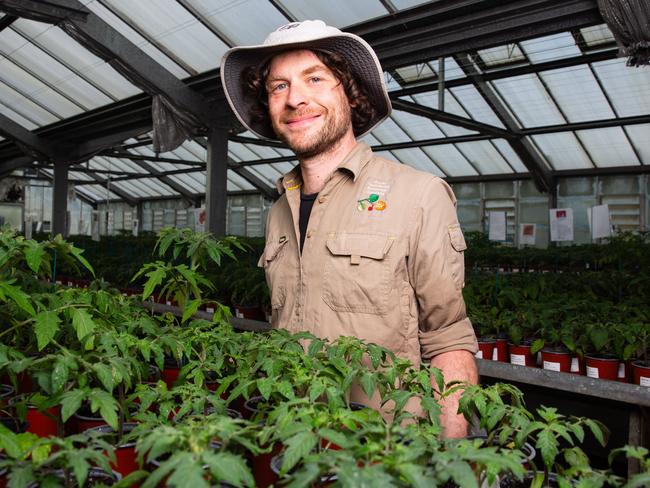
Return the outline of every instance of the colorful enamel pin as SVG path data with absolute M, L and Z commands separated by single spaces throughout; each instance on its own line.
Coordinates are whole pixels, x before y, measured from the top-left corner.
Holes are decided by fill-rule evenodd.
M 386 206 L 386 202 L 379 199 L 379 194 L 372 193 L 366 198 L 359 200 L 358 201 L 357 209 L 360 211 L 368 210 L 369 211 L 381 211 L 385 210 Z

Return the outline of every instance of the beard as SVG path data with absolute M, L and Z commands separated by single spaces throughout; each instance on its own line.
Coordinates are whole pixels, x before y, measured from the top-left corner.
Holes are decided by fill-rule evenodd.
M 324 126 L 316 134 L 293 134 L 288 131 L 284 132 L 273 122 L 273 127 L 276 133 L 281 140 L 286 143 L 299 159 L 308 159 L 328 151 L 334 147 L 347 133 L 351 125 L 351 107 L 346 103 L 342 103 L 339 110 L 331 111 L 327 111 L 320 116 L 326 117 Z M 298 113 L 293 116 L 303 116 L 309 114 L 302 114 Z

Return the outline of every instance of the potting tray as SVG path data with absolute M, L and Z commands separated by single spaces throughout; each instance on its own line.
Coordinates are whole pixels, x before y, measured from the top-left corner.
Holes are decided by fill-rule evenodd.
M 269 330 L 271 328 L 270 324 L 266 322 L 235 317 L 233 316 L 230 320 L 232 326 L 236 329 L 247 331 L 258 332 Z M 143 306 L 157 313 L 172 313 L 178 317 L 182 317 L 182 311 L 179 307 L 170 305 L 162 304 L 154 302 L 143 302 Z M 204 311 L 197 311 L 194 315 L 195 318 L 210 320 L 212 319 L 213 313 Z

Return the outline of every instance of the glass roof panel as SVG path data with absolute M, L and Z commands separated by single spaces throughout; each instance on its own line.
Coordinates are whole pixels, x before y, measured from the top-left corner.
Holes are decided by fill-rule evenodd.
M 490 48 L 488 49 L 479 50 L 478 53 L 485 64 L 489 67 L 493 67 L 520 62 L 525 62 L 526 58 L 520 49 L 516 44 L 508 44 Z
M 473 119 L 482 122 L 499 127 L 505 128 L 501 121 L 475 87 L 471 85 L 465 86 L 451 88 L 451 92 L 464 108 L 464 112 L 469 112 L 469 116 Z
M 538 63 L 571 57 L 580 56 L 581 52 L 572 36 L 568 31 L 556 34 L 532 39 L 520 42 L 521 47 L 532 63 Z
M 231 183 L 237 186 L 233 190 L 253 190 L 256 188 L 247 181 L 232 170 L 228 170 L 228 183 Z M 229 187 L 228 191 L 231 191 Z
M 362 138 L 358 140 L 362 142 L 363 142 L 372 147 L 372 146 L 382 144 L 370 133 L 368 134 L 367 134 Z M 395 113 L 391 114 L 394 115 L 394 114 Z
M 289 161 L 291 162 L 274 163 L 272 166 L 276 168 L 282 175 L 284 175 L 291 171 L 298 163 L 297 161 Z
M 459 151 L 472 162 L 473 166 L 478 169 L 480 174 L 499 174 L 512 173 L 513 171 L 505 160 L 492 144 L 488 141 L 476 141 L 472 142 L 461 143 L 456 145 Z
M 413 140 L 420 140 L 434 138 L 444 137 L 444 135 L 435 125 L 430 119 L 405 112 L 396 109 L 392 112 L 391 117 Z
M 577 134 L 591 156 L 596 166 L 601 167 L 624 166 L 638 165 L 639 162 L 621 127 L 613 127 L 611 128 L 606 128 L 578 131 Z
M 81 75 L 96 87 L 99 87 L 116 99 L 122 99 L 141 92 L 141 90 L 131 83 L 108 64 L 96 56 L 79 44 L 58 27 L 52 26 L 45 30 L 40 29 L 43 24 L 23 19 L 20 19 L 12 25 L 12 29 L 29 38 L 33 44 L 44 52 L 66 64 L 73 70 Z M 63 89 L 66 83 L 82 86 L 81 78 L 70 76 L 57 81 L 51 80 Z M 32 70 L 37 73 L 36 69 L 52 69 L 47 66 L 53 61 L 45 61 Z M 101 98 L 98 98 L 97 104 L 100 104 Z M 83 90 L 90 89 L 84 87 Z
M 501 153 L 515 171 L 516 172 L 527 172 L 528 170 L 519 157 L 506 140 L 502 139 L 493 139 L 492 142 Z
M 181 147 L 185 150 L 192 154 L 192 158 L 185 158 L 188 159 L 202 161 L 207 161 L 207 148 L 204 147 L 195 140 L 188 140 L 184 141 Z
M 613 118 L 615 115 L 605 97 L 590 69 L 583 65 L 540 73 L 541 77 L 569 122 L 575 122 Z
M 403 130 L 399 128 L 391 118 L 388 118 L 381 124 L 372 131 L 373 136 L 382 144 L 385 144 L 411 141 L 411 139 Z
M 580 32 L 588 47 L 591 47 L 603 44 L 609 44 L 615 42 L 614 36 L 606 24 L 599 24 L 601 25 L 592 26 L 580 29 Z
M 496 87 L 501 96 L 505 100 L 524 127 L 531 127 L 565 123 L 566 122 L 535 74 L 514 77 L 501 80 L 494 80 L 491 84 Z
M 407 84 L 415 83 L 423 79 L 427 79 L 429 80 L 436 75 L 427 63 L 420 63 L 418 64 L 395 69 L 396 71 L 404 82 Z
M 259 145 L 249 144 L 243 144 L 250 152 L 254 153 L 257 158 L 262 159 L 279 157 L 282 155 L 272 147 Z
M 394 157 L 389 159 L 397 160 L 414 168 L 425 172 L 430 173 L 443 177 L 445 175 L 433 162 L 428 156 L 428 155 L 418 148 L 409 148 L 407 149 L 403 149 L 392 151 Z
M 396 8 L 400 10 L 409 8 L 426 3 L 427 3 L 431 0 L 391 0 L 391 4 L 395 6 Z
M 462 69 L 452 57 L 446 57 L 444 61 L 445 63 L 445 79 L 450 80 L 462 78 L 467 77 Z M 436 73 L 438 72 L 438 63 L 430 60 L 430 64 Z
M 222 56 L 228 47 L 179 3 L 174 0 L 152 0 L 135 2 L 131 0 L 102 0 L 108 5 L 127 16 L 132 24 L 144 32 L 157 43 L 199 72 L 205 71 L 218 67 Z
M 55 91 L 49 86 L 45 84 L 7 59 L 3 57 L 0 61 L 0 80 L 33 100 L 53 113 L 62 118 L 71 117 L 84 111 L 84 108 L 73 102 Z
M 614 59 L 593 64 L 596 73 L 601 81 L 606 92 L 618 115 L 622 117 L 627 116 L 646 114 L 650 113 L 650 69 L 625 67 L 626 59 Z
M 392 74 L 388 72 L 384 72 L 384 80 L 386 87 L 389 92 L 394 90 L 398 90 L 402 88 L 400 84 L 396 81 Z
M 276 171 L 269 167 L 269 165 L 258 165 L 246 168 L 250 173 L 258 177 L 268 185 L 274 187 L 276 179 L 279 177 Z
M 229 141 L 228 146 L 229 152 L 237 156 L 239 161 L 250 161 L 262 159 L 260 157 L 251 151 L 248 147 L 243 144 L 236 142 Z
M 8 117 L 20 125 L 29 130 L 37 129 L 39 125 L 24 117 L 8 107 L 4 103 L 0 103 L 0 113 Z M 2 102 L 2 98 L 0 96 L 0 102 Z
M 643 164 L 650 165 L 650 137 L 647 136 L 650 134 L 650 124 L 642 124 L 638 125 L 629 125 L 624 127 L 633 144 L 638 153 L 640 154 Z
M 59 120 L 56 116 L 52 114 L 45 109 L 28 99 L 18 92 L 3 83 L 0 83 L 0 106 L 4 105 L 10 109 L 31 121 L 38 126 L 42 126 Z
M 87 4 L 87 7 L 106 22 L 113 28 L 129 40 L 166 69 L 179 78 L 185 78 L 189 73 L 177 64 L 155 46 L 153 45 L 98 2 L 94 1 Z M 132 5 L 136 5 L 136 2 L 131 2 Z
M 473 168 L 466 158 L 458 150 L 454 145 L 450 144 L 445 145 L 427 146 L 422 148 L 436 163 L 442 169 L 451 177 L 457 176 L 478 175 L 477 171 Z
M 444 111 L 447 112 L 464 117 L 470 117 L 467 113 L 454 97 L 448 90 L 445 90 Z M 427 106 L 431 108 L 438 109 L 438 91 L 433 91 L 415 95 L 410 98 L 415 102 Z M 439 122 L 435 123 L 445 136 L 452 136 L 472 134 L 476 132 L 456 126 Z
M 76 185 L 75 189 L 86 195 L 93 200 L 99 202 L 103 201 L 107 199 L 106 189 L 99 185 Z M 108 199 L 120 199 L 120 197 L 112 192 L 108 192 Z
M 214 0 L 191 0 L 187 2 L 198 11 L 203 17 L 229 40 L 236 45 L 248 45 L 261 44 L 265 37 L 279 26 L 286 24 L 288 20 L 267 0 L 256 0 L 221 2 L 214 2 Z
M 93 178 L 85 173 L 80 172 L 76 171 L 70 171 L 69 174 L 69 178 L 72 179 L 82 180 L 89 181 L 94 181 L 94 178 Z
M 193 180 L 189 179 L 189 181 L 185 175 L 169 175 L 168 178 L 172 181 L 184 188 L 191 193 L 199 193 L 199 191 L 195 188 L 196 184 Z
M 594 168 L 589 158 L 577 141 L 575 135 L 570 132 L 557 133 L 545 134 L 533 136 L 533 139 L 554 170 L 580 169 L 589 168 Z
M 303 0 L 276 0 L 292 13 L 299 21 L 311 19 L 322 19 L 326 24 L 341 28 L 372 18 L 384 15 L 388 13 L 379 0 L 358 0 L 351 2 L 342 0 L 323 2 L 306 2 Z

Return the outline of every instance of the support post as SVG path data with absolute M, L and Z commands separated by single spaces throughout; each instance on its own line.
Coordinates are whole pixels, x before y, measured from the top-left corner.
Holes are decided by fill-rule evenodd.
M 51 234 L 55 236 L 60 233 L 63 237 L 67 237 L 67 210 L 68 188 L 68 165 L 59 163 L 54 165 L 53 200 Z
M 228 133 L 226 129 L 220 128 L 214 128 L 209 130 L 208 135 L 207 158 L 206 193 L 206 231 L 211 233 L 216 237 L 223 237 L 226 233 L 227 187 L 228 151 Z

